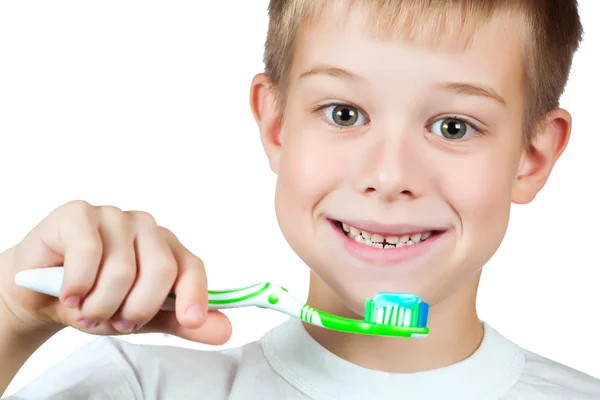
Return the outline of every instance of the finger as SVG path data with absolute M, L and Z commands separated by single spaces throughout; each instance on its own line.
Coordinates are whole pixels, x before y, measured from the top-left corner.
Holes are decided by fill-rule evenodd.
M 220 345 L 224 344 L 231 338 L 232 332 L 232 326 L 228 317 L 220 311 L 215 310 L 211 310 L 207 313 L 205 323 L 198 328 L 184 326 L 180 323 L 176 313 L 171 311 L 160 311 L 154 318 L 138 331 L 138 333 L 145 333 L 154 332 L 170 334 L 188 340 L 201 343 L 213 345 Z
M 63 255 L 64 276 L 59 298 L 64 305 L 71 308 L 79 306 L 83 298 L 90 292 L 96 279 L 103 250 L 103 245 L 98 229 L 99 223 L 93 207 L 88 203 L 81 201 L 74 201 L 59 208 L 48 217 L 45 222 L 39 225 L 39 238 L 51 251 Z
M 178 266 L 177 276 L 173 287 L 173 291 L 176 296 L 175 307 L 175 312 L 180 323 L 187 328 L 199 328 L 205 320 L 208 310 L 208 296 L 207 279 L 203 262 L 183 246 L 173 233 L 164 228 L 161 228 L 174 256 Z
M 128 218 L 122 211 L 115 207 L 101 207 L 99 211 L 100 215 L 99 231 L 103 241 L 103 254 L 98 273 L 98 277 L 93 288 L 83 302 L 79 313 L 78 320 L 83 320 L 84 325 L 91 321 L 100 322 L 110 318 L 117 312 L 133 285 L 137 275 L 137 267 L 135 253 L 133 244 L 135 233 Z
M 172 288 L 177 275 L 177 263 L 169 246 L 152 217 L 144 213 L 136 213 L 134 218 L 137 234 L 135 241 L 135 249 L 137 257 L 138 271 L 136 283 L 129 293 L 118 313 L 113 318 L 113 327 L 122 333 L 129 333 L 140 328 L 145 323 L 152 319 L 158 312 Z

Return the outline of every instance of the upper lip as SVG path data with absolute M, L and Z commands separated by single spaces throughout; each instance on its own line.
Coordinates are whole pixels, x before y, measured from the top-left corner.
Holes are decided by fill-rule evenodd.
M 398 236 L 416 233 L 430 232 L 434 231 L 438 232 L 446 230 L 446 229 L 439 226 L 410 224 L 385 224 L 373 221 L 361 220 L 336 220 L 338 221 L 354 227 L 360 230 L 380 234 L 383 236 Z

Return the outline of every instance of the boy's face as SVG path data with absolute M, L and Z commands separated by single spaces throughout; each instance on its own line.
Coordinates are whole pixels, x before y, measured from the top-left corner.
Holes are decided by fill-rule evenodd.
M 498 17 L 477 33 L 471 46 L 463 53 L 451 41 L 436 50 L 396 40 L 376 40 L 372 38 L 357 7 L 343 24 L 326 12 L 317 26 L 305 30 L 298 36 L 282 126 L 263 129 L 263 142 L 273 141 L 267 148 L 273 169 L 277 172 L 276 211 L 284 235 L 292 247 L 322 281 L 355 313 L 362 314 L 365 297 L 371 297 L 378 291 L 414 292 L 433 305 L 455 293 L 470 296 L 477 284 L 478 272 L 500 245 L 507 227 L 511 202 L 519 195 L 519 176 L 526 164 L 522 145 L 523 92 L 520 23 Z

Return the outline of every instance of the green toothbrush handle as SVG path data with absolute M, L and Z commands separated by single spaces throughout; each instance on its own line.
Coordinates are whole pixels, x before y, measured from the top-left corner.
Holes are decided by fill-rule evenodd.
M 286 289 L 280 286 L 268 282 L 264 282 L 242 288 L 227 290 L 208 290 L 208 309 L 213 310 L 253 306 L 273 309 L 297 318 L 301 318 L 303 307 L 309 307 L 292 297 Z M 175 302 L 175 296 L 170 294 L 162 308 L 164 310 L 174 310 Z
M 260 283 L 242 288 L 227 290 L 208 290 L 208 308 L 212 310 L 252 306 L 275 309 L 290 315 L 297 317 L 303 304 L 292 297 L 285 288 L 269 283 Z M 45 268 L 31 269 L 19 272 L 15 277 L 15 283 L 24 288 L 53 296 L 58 298 L 64 275 L 64 270 L 62 266 Z M 161 309 L 175 311 L 175 295 L 171 293 L 166 300 Z

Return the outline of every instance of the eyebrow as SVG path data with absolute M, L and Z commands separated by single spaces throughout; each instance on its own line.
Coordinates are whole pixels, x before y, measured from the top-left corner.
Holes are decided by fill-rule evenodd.
M 498 103 L 503 106 L 506 106 L 506 100 L 496 91 L 492 88 L 477 84 L 470 83 L 456 82 L 449 82 L 439 85 L 442 89 L 453 92 L 463 95 L 488 98 Z
M 303 79 L 311 76 L 320 75 L 325 75 L 349 81 L 364 81 L 364 78 L 354 73 L 342 68 L 324 65 L 313 68 L 301 74 L 299 79 Z
M 478 84 L 462 82 L 446 82 L 436 86 L 440 89 L 462 95 L 468 96 L 488 98 L 501 105 L 506 106 L 506 100 L 496 91 L 493 88 Z M 326 75 L 331 77 L 348 81 L 365 81 L 367 80 L 363 77 L 345 69 L 337 67 L 325 65 L 320 65 L 302 73 L 299 78 L 301 80 L 311 76 L 320 75 Z

